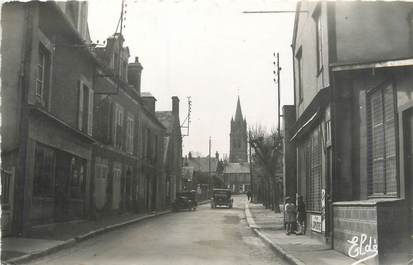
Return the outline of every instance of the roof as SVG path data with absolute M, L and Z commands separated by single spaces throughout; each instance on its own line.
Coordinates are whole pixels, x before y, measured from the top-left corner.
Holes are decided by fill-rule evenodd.
M 194 157 L 190 159 L 189 158 L 184 161 L 187 162 L 189 167 L 193 167 L 194 169 L 194 171 L 205 172 L 209 172 L 209 158 L 208 156 L 206 157 Z M 211 157 L 211 172 L 215 172 L 217 170 L 218 160 L 217 158 L 213 157 Z
M 172 112 L 173 111 L 156 111 L 155 116 L 156 114 L 157 119 L 162 123 L 167 130 L 168 133 L 172 132 L 174 123 L 175 122 L 175 118 Z
M 240 163 L 229 163 L 225 164 L 224 169 L 224 174 L 243 173 L 250 173 L 250 166 L 248 162 L 242 162 Z

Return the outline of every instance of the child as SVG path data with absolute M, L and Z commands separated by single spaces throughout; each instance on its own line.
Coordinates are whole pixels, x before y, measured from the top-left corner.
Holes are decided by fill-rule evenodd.
M 294 226 L 294 225 L 296 222 L 296 208 L 295 204 L 291 201 L 290 197 L 287 197 L 286 200 L 285 208 L 285 212 L 287 217 L 287 235 L 289 235 L 293 232 Z

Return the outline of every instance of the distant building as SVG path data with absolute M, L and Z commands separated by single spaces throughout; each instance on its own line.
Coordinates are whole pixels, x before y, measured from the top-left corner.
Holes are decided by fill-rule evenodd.
M 172 111 L 157 111 L 156 116 L 166 129 L 166 133 L 164 141 L 164 153 L 163 160 L 165 169 L 166 181 L 166 199 L 168 204 L 174 201 L 176 193 L 182 190 L 182 182 L 183 182 L 181 177 L 182 173 L 182 137 L 179 116 L 179 98 L 175 96 L 172 99 Z
M 248 161 L 247 138 L 247 123 L 245 119 L 242 114 L 240 100 L 238 96 L 235 117 L 231 119 L 230 146 L 230 151 L 229 162 L 224 163 L 223 178 L 224 176 L 224 185 L 228 188 L 232 189 L 233 193 L 242 193 L 250 189 L 250 169 Z

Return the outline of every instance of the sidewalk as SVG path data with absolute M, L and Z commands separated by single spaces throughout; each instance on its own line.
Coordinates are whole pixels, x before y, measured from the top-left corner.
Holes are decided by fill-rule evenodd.
M 79 220 L 68 222 L 45 225 L 33 227 L 28 237 L 9 237 L 1 238 L 1 261 L 12 264 L 21 263 L 37 257 L 40 257 L 73 245 L 77 242 L 82 241 L 102 233 L 110 231 L 120 227 L 147 219 L 153 217 L 171 212 L 168 210 L 150 214 L 134 214 L 128 213 L 120 215 L 106 216 L 96 221 L 88 220 Z
M 276 213 L 266 208 L 261 204 L 247 203 L 245 209 L 245 213 L 247 221 L 250 227 L 279 254 L 283 256 L 289 263 L 294 264 L 321 265 L 325 264 L 328 265 L 332 264 L 339 265 L 350 265 L 357 261 L 337 251 L 330 249 L 317 240 L 306 236 L 302 236 L 293 235 L 287 236 L 284 229 L 283 222 L 283 215 L 280 213 Z

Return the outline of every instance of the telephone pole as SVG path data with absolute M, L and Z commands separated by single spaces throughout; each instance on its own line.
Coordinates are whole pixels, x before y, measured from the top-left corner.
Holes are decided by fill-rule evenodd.
M 211 137 L 209 137 L 209 162 L 208 160 L 209 164 L 208 162 L 209 166 L 209 189 L 210 193 L 212 191 L 212 187 L 211 172 Z

